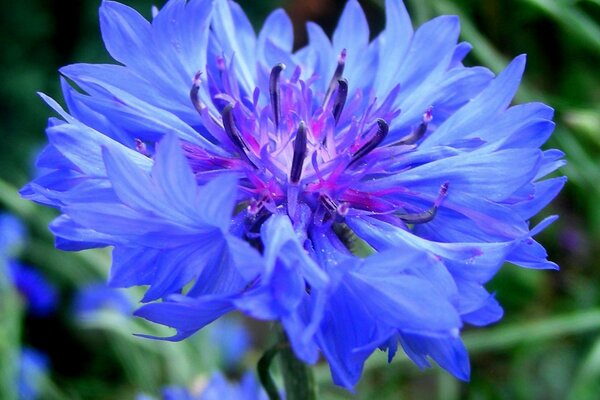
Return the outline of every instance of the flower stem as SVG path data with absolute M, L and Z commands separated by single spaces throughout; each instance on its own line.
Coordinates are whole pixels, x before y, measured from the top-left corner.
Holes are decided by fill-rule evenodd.
M 259 377 L 260 381 L 268 396 L 270 400 L 281 400 L 281 398 L 269 370 L 271 364 L 274 358 L 279 351 L 279 345 L 277 344 L 265 352 L 258 362 L 257 366 L 257 370 Z
M 312 370 L 303 362 L 296 358 L 293 350 L 289 344 L 286 334 L 281 329 L 280 336 L 280 343 L 284 343 L 288 344 L 280 350 L 280 360 L 282 373 L 284 381 L 285 391 L 287 400 L 316 400 L 315 385 Z
M 260 381 L 268 395 L 270 400 L 281 400 L 281 396 L 269 371 L 272 362 L 276 355 L 280 354 L 280 365 L 284 383 L 286 400 L 316 400 L 316 394 L 314 380 L 311 370 L 306 364 L 297 359 L 290 345 L 287 337 L 284 331 L 280 328 L 278 334 L 278 342 L 264 353 L 257 365 L 257 369 Z

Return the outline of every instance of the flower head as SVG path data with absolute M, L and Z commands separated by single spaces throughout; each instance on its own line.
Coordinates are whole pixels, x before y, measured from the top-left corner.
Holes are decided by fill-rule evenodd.
M 465 323 L 484 326 L 501 318 L 503 310 L 483 286 L 506 261 L 528 268 L 555 268 L 533 236 L 554 220 L 553 216 L 532 229 L 528 222 L 562 189 L 564 177 L 543 179 L 563 164 L 561 151 L 539 149 L 553 131 L 552 109 L 539 103 L 510 106 L 524 70 L 525 56 L 516 57 L 498 77 L 483 67 L 465 67 L 461 62 L 471 47 L 458 42 L 459 20 L 451 15 L 437 18 L 414 30 L 402 2 L 386 1 L 387 28 L 371 42 L 364 13 L 356 0 L 348 1 L 331 41 L 316 24 L 307 24 L 309 44 L 294 52 L 291 21 L 281 9 L 272 13 L 257 36 L 239 5 L 227 0 L 171 0 L 149 21 L 122 4 L 104 1 L 99 12 L 106 49 L 120 65 L 74 64 L 60 70 L 82 93 L 62 79 L 67 112 L 51 99 L 42 96 L 63 118 L 50 120 L 47 132 L 50 143 L 37 164 L 51 170 L 22 189 L 24 197 L 59 208 L 62 214 L 51 226 L 60 248 L 69 250 L 114 245 L 110 283 L 116 286 L 149 285 L 138 316 L 176 328 L 175 340 L 185 338 L 232 309 L 259 319 L 280 321 L 298 358 L 313 364 L 322 353 L 329 362 L 335 382 L 350 389 L 359 380 L 364 360 L 377 348 L 387 349 L 392 358 L 399 344 L 418 366 L 428 366 L 428 356 L 460 379 L 469 379 L 469 362 L 459 334 Z

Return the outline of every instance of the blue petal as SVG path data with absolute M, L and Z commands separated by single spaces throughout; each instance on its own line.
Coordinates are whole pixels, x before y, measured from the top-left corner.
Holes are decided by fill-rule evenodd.
M 113 58 L 125 65 L 130 66 L 140 71 L 146 70 L 146 60 L 153 58 L 150 52 L 152 49 L 151 26 L 149 22 L 142 17 L 138 12 L 131 8 L 119 3 L 111 1 L 103 1 L 100 10 L 100 25 L 104 42 L 107 49 Z
M 360 73 L 360 69 L 373 66 L 372 69 L 376 68 L 376 62 L 377 51 L 365 52 L 369 39 L 369 29 L 367 21 L 363 11 L 357 0 L 350 0 L 346 4 L 332 38 L 333 50 L 339 55 L 345 48 L 347 52 L 345 75 L 349 81 L 354 85 L 363 86 L 366 82 L 358 83 L 366 78 L 372 78 L 372 74 L 366 75 Z M 365 53 L 371 53 L 369 58 L 373 61 L 366 63 Z M 333 58 L 329 61 L 333 64 L 337 62 L 337 58 Z
M 346 4 L 332 38 L 334 50 L 340 52 L 344 49 L 348 50 L 350 54 L 355 53 L 356 61 L 360 55 L 360 51 L 368 44 L 369 38 L 369 29 L 367 21 L 363 11 L 357 0 L 349 0 Z
M 466 56 L 472 49 L 473 46 L 470 43 L 466 42 L 460 42 L 456 47 L 452 58 L 451 67 L 457 67 L 462 66 L 462 61 Z
M 371 272 L 372 264 L 368 261 L 364 269 L 369 270 L 369 274 L 351 273 L 352 278 L 348 277 L 345 281 L 355 298 L 360 300 L 365 308 L 371 313 L 371 317 L 397 329 L 424 330 L 445 330 L 460 327 L 461 323 L 457 313 L 448 300 L 440 296 L 435 296 L 437 289 L 430 283 L 423 279 L 414 276 L 398 274 L 394 275 L 377 275 L 376 271 Z M 411 265 L 411 261 L 424 262 L 420 256 L 412 259 L 397 260 L 399 264 Z M 394 254 L 395 258 L 399 254 Z
M 382 97 L 389 91 L 391 82 L 397 82 L 395 76 L 400 66 L 404 59 L 412 40 L 413 34 L 413 30 L 411 21 L 407 11 L 402 1 L 392 0 L 386 0 L 385 4 L 386 16 L 386 24 L 384 32 L 382 34 L 382 43 L 380 47 L 380 52 L 379 69 L 376 75 L 375 86 L 378 96 Z
M 454 16 L 442 16 L 425 23 L 416 31 L 408 53 L 402 58 L 403 62 L 394 76 L 393 81 L 402 84 L 403 91 L 399 97 L 399 102 L 411 93 L 419 85 L 425 80 L 442 73 L 448 68 L 453 56 L 460 29 L 458 18 Z
M 448 195 L 444 202 L 452 203 L 454 194 L 458 197 L 463 194 L 469 194 L 493 201 L 500 201 L 506 199 L 518 188 L 530 182 L 535 178 L 542 154 L 537 148 L 511 149 L 489 152 L 486 148 L 466 154 L 444 158 L 416 167 L 402 173 L 364 183 L 360 186 L 370 191 L 391 187 L 404 186 L 419 194 L 431 193 L 430 199 L 435 200 L 441 185 L 445 183 L 449 184 Z
M 534 183 L 534 192 L 530 199 L 518 203 L 511 206 L 512 210 L 520 215 L 520 217 L 526 220 L 531 218 L 547 206 L 549 202 L 555 198 L 562 189 L 567 181 L 567 177 L 558 177 Z
M 210 19 L 212 12 L 212 0 L 195 0 L 191 1 L 173 0 L 166 3 L 152 22 L 153 32 L 152 37 L 157 49 L 155 54 L 160 54 L 163 67 L 169 71 L 173 88 L 179 88 L 179 94 L 181 99 L 189 100 L 188 94 L 191 80 L 196 72 L 204 69 L 206 65 L 206 49 L 208 40 Z M 188 106 L 192 105 L 188 101 Z
M 460 338 L 449 335 L 444 338 L 431 337 L 402 333 L 400 341 L 406 353 L 420 368 L 430 367 L 425 356 L 429 356 L 434 360 L 442 367 L 459 379 L 465 381 L 469 381 L 470 371 L 470 365 L 466 349 Z
M 290 19 L 284 10 L 280 9 L 271 13 L 265 21 L 258 37 L 257 44 L 257 53 L 262 59 L 260 60 L 267 68 L 271 68 L 277 64 L 285 61 L 275 56 L 274 51 L 268 51 L 269 47 L 276 49 L 281 52 L 291 56 L 293 44 L 293 27 Z M 293 66 L 287 65 L 288 69 Z
M 226 60 L 230 60 L 234 57 L 241 61 L 237 63 L 240 75 L 240 83 L 247 93 L 252 93 L 255 86 L 255 71 L 249 67 L 255 65 L 256 36 L 251 25 L 240 6 L 230 1 L 222 0 L 217 0 L 214 4 L 214 17 L 211 25 L 214 31 L 213 39 L 216 41 L 219 47 L 219 55 L 224 56 Z
M 137 335 L 139 336 L 172 341 L 180 341 L 190 336 L 202 328 L 223 315 L 233 310 L 233 307 L 229 298 L 224 296 L 204 296 L 193 300 L 183 296 L 172 296 L 169 301 L 147 304 L 136 311 L 134 315 L 156 323 L 168 326 L 177 329 L 177 334 L 166 338 L 162 338 L 146 335 Z
M 435 134 L 428 137 L 421 145 L 424 149 L 425 148 L 435 145 L 452 143 L 456 139 L 464 137 L 465 132 L 473 132 L 496 118 L 507 108 L 515 94 L 519 85 L 525 66 L 525 56 L 519 56 L 513 60 L 497 78 L 478 96 L 458 111 L 436 130 Z
M 407 251 L 412 249 L 423 250 L 442 258 L 446 266 L 453 275 L 478 282 L 484 283 L 493 277 L 514 246 L 513 242 L 497 243 L 446 243 L 430 241 L 399 228 L 372 218 L 347 218 L 347 223 L 356 233 L 360 237 L 379 250 L 391 249 L 396 248 Z

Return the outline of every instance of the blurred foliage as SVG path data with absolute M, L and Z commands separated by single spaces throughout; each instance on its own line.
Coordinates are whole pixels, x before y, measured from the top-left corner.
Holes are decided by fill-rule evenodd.
M 525 399 L 596 399 L 600 390 L 600 270 L 596 260 L 600 259 L 600 77 L 600 0 L 405 0 L 416 26 L 440 14 L 457 14 L 461 18 L 462 38 L 474 46 L 466 64 L 486 66 L 498 73 L 516 54 L 528 53 L 528 67 L 516 101 L 543 101 L 555 108 L 557 129 L 548 146 L 563 149 L 570 164 L 561 171 L 569 177 L 569 184 L 543 215 L 559 213 L 562 218 L 539 236 L 554 261 L 561 265 L 562 271 L 532 271 L 506 266 L 491 284 L 505 310 L 505 318 L 498 326 L 468 331 L 463 335 L 471 353 L 473 374 L 471 383 L 459 383 L 438 369 L 422 373 L 401 357 L 389 367 L 381 354 L 374 355 L 365 368 L 365 375 L 354 396 L 332 385 L 325 365 L 316 368 L 322 399 L 354 398 Z M 110 62 L 100 38 L 97 16 L 98 2 L 26 0 L 10 3 L 0 14 L 0 133 L 0 207 L 19 215 L 29 225 L 30 239 L 20 258 L 40 268 L 61 291 L 60 312 L 44 320 L 21 316 L 21 306 L 11 297 L 0 305 L 3 316 L 14 315 L 10 322 L 0 321 L 0 348 L 12 344 L 5 336 L 19 331 L 13 319 L 22 319 L 21 341 L 50 355 L 52 373 L 44 388 L 44 399 L 132 399 L 139 390 L 157 394 L 162 384 L 190 384 L 194 378 L 216 366 L 205 334 L 183 343 L 153 342 L 130 335 L 141 332 L 163 335 L 162 331 L 139 320 L 127 320 L 108 313 L 91 324 L 74 323 L 70 303 L 78 286 L 106 277 L 110 256 L 105 250 L 65 254 L 53 249 L 51 236 L 46 227 L 54 212 L 21 201 L 15 191 L 32 175 L 33 157 L 43 144 L 46 119 L 51 113 L 35 94 L 38 90 L 60 99 L 57 68 L 73 62 Z M 258 28 L 270 10 L 284 5 L 297 26 L 297 47 L 303 44 L 303 19 L 317 20 L 331 33 L 345 1 L 296 0 L 240 1 Z M 383 0 L 362 1 L 375 35 L 384 25 Z M 150 17 L 151 0 L 122 1 Z M 259 355 L 252 353 L 245 360 L 251 369 Z M 266 333 L 265 328 L 257 330 L 257 342 Z

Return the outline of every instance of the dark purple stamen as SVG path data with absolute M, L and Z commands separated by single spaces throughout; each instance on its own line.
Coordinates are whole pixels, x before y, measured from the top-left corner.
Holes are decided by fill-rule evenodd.
M 269 88 L 270 96 L 274 119 L 275 124 L 276 128 L 280 128 L 279 127 L 281 116 L 280 91 L 280 86 L 279 79 L 281 72 L 285 69 L 285 65 L 282 63 L 278 63 L 280 64 L 275 65 L 271 71 L 269 83 Z
M 384 140 L 388 133 L 389 127 L 387 123 L 383 119 L 379 118 L 376 121 L 378 125 L 377 131 L 372 138 L 367 141 L 363 146 L 352 155 L 352 158 L 348 166 L 350 166 L 363 157 L 372 151 Z
M 234 122 L 233 113 L 233 104 L 229 102 L 225 107 L 222 112 L 222 116 L 223 126 L 226 133 L 229 138 L 235 146 L 239 149 L 241 153 L 252 165 L 256 167 L 256 164 L 249 158 L 248 153 L 250 150 L 236 126 Z
M 412 224 L 418 224 L 430 222 L 432 220 L 433 220 L 442 201 L 446 196 L 448 189 L 449 183 L 444 183 L 440 188 L 438 197 L 431 208 L 423 212 L 411 214 L 397 214 L 398 218 L 407 223 Z
M 321 202 L 325 207 L 331 214 L 335 214 L 336 213 L 338 208 L 338 204 L 331 197 L 326 194 L 321 194 L 319 198 Z
M 348 81 L 344 78 L 338 80 L 338 84 L 337 95 L 335 96 L 332 112 L 335 120 L 336 126 L 339 121 L 341 114 L 347 99 L 348 89 Z
M 432 107 L 429 107 L 425 112 L 421 123 L 417 129 L 394 144 L 401 145 L 409 145 L 415 143 L 423 137 L 427 130 L 428 124 L 433 119 L 432 112 Z
M 290 175 L 290 182 L 297 183 L 300 179 L 302 171 L 304 160 L 306 156 L 307 150 L 307 140 L 305 123 L 302 121 L 299 125 L 296 135 L 294 146 L 294 150 L 292 163 Z
M 323 105 L 326 105 L 336 88 L 338 84 L 338 82 L 342 77 L 344 71 L 347 52 L 344 48 L 340 54 L 336 68 L 329 85 L 323 101 Z
M 201 74 L 201 72 L 197 72 L 194 77 L 193 79 L 192 86 L 190 90 L 190 98 L 192 103 L 194 107 L 198 113 L 202 113 L 202 111 L 204 107 L 200 101 L 198 95 L 200 87 L 201 79 L 200 80 Z

